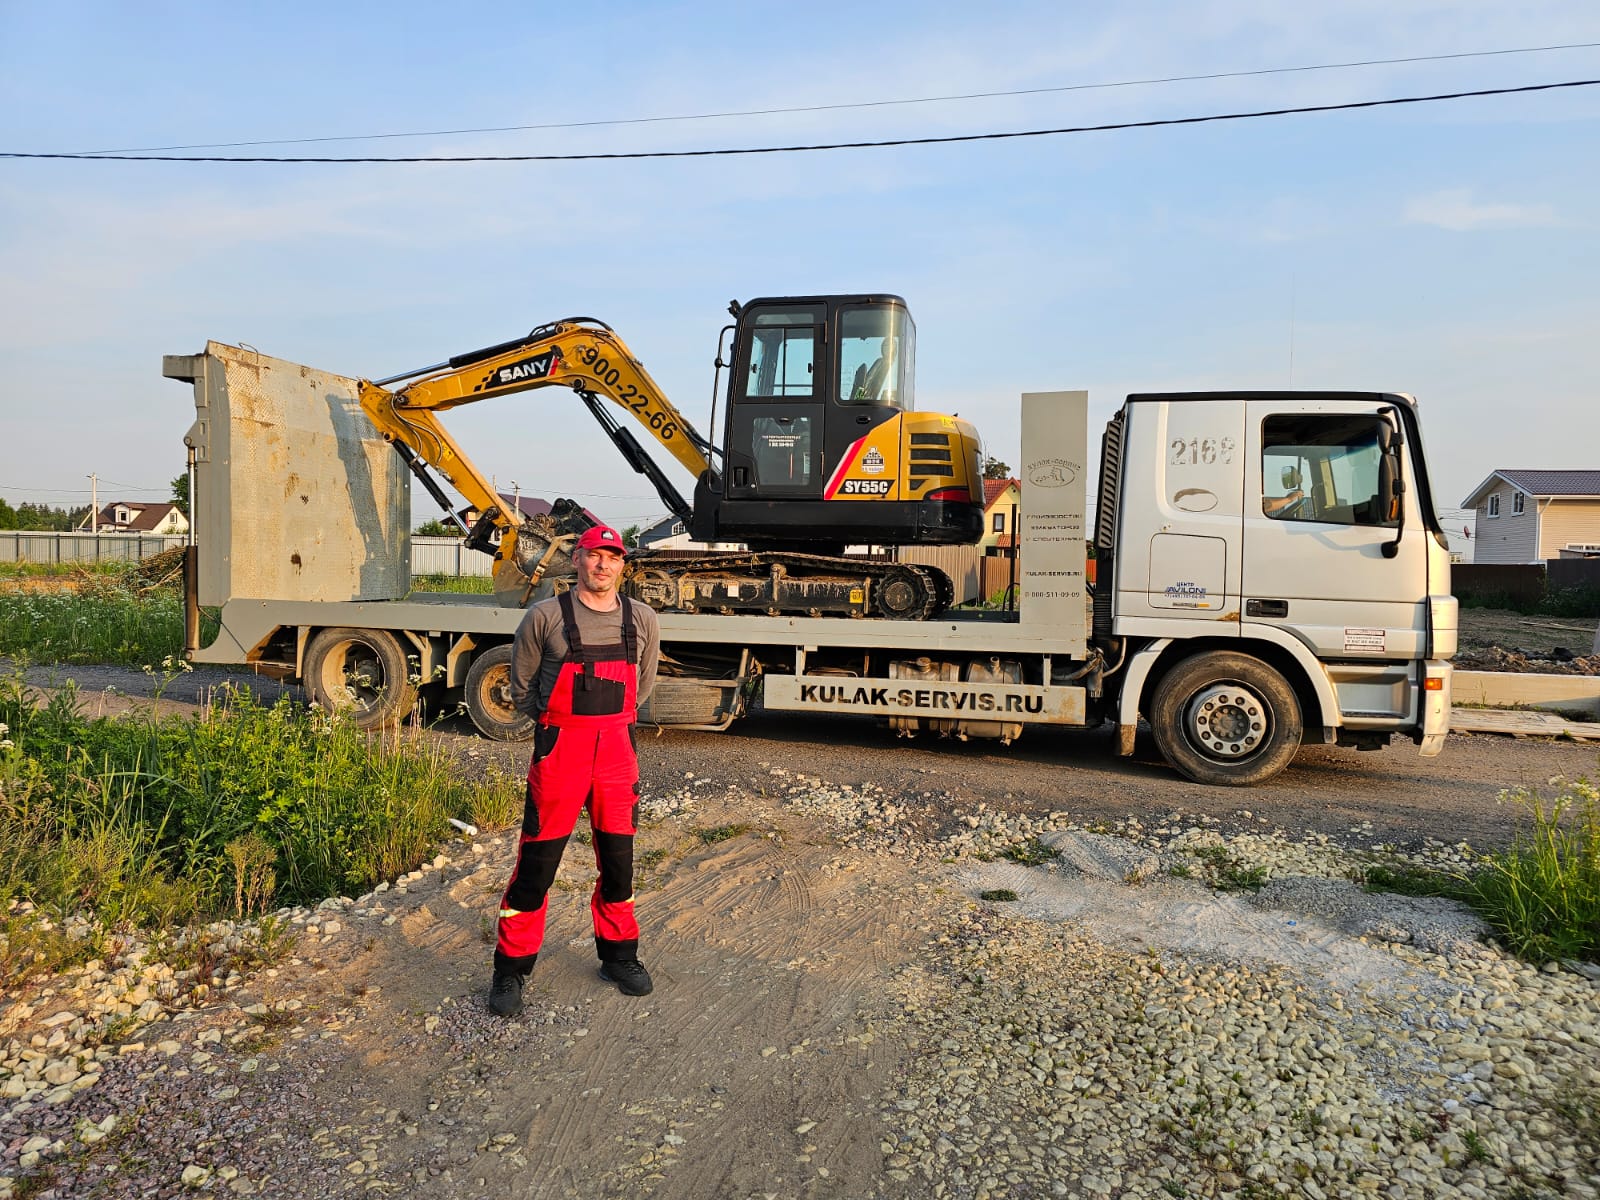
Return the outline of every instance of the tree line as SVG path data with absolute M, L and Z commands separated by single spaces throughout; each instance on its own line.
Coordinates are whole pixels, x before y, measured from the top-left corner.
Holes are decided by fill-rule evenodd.
M 70 531 L 88 515 L 90 508 L 86 505 L 70 509 L 29 502 L 13 506 L 4 498 L 0 498 L 0 529 L 31 531 Z

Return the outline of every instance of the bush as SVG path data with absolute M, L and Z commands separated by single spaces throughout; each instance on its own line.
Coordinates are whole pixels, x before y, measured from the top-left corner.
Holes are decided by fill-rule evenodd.
M 485 813 L 515 812 L 520 790 L 513 780 L 463 781 L 442 752 L 419 741 L 389 735 L 380 741 L 329 714 L 297 708 L 286 699 L 268 707 L 245 690 L 226 692 L 196 716 L 85 719 L 70 685 L 43 702 L 17 672 L 0 683 L 0 913 L 26 902 L 60 920 L 87 913 L 106 926 L 159 927 L 179 921 L 254 916 L 278 904 L 313 903 L 328 896 L 354 894 L 415 867 L 452 833 L 448 818 L 481 819 Z
M 1534 790 L 1519 788 L 1502 793 L 1502 801 L 1524 807 L 1531 819 L 1531 828 L 1518 834 L 1510 850 L 1487 857 L 1483 868 L 1471 878 L 1472 905 L 1490 922 L 1512 951 L 1531 961 L 1570 958 L 1600 961 L 1600 789 L 1583 779 L 1558 782 L 1556 794 L 1548 798 Z
M 181 598 L 169 588 L 143 594 L 137 590 L 137 576 L 129 569 L 118 569 L 85 575 L 74 590 L 48 591 L 0 591 L 0 654 L 23 654 L 40 663 L 108 663 L 140 665 L 183 653 L 183 611 Z

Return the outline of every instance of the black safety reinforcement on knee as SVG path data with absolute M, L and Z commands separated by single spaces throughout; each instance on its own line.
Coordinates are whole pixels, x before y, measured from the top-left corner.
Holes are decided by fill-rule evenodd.
M 540 908 L 555 878 L 568 838 L 529 841 L 522 844 L 514 877 L 506 893 L 505 906 L 520 912 L 531 912 Z
M 600 875 L 599 886 L 601 898 L 607 902 L 618 903 L 628 900 L 633 895 L 633 872 L 634 836 L 630 834 L 608 833 L 597 831 L 593 835 Z

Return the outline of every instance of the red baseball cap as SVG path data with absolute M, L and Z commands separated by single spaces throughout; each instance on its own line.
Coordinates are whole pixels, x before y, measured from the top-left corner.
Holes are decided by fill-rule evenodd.
M 619 555 L 626 555 L 626 549 L 622 536 L 613 528 L 603 525 L 597 525 L 586 530 L 580 537 L 577 543 L 578 548 L 589 550 L 603 549 L 613 551 Z

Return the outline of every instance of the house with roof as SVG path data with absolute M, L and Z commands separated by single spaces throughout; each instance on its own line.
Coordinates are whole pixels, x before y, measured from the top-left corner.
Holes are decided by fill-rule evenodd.
M 551 510 L 551 503 L 537 496 L 498 492 L 504 512 L 519 508 L 524 518 L 530 519 L 548 514 Z M 456 513 L 470 528 L 481 514 L 476 506 L 469 505 Z
M 156 503 L 144 502 L 114 501 L 105 505 L 96 516 L 93 527 L 100 533 L 125 532 L 167 535 L 180 535 L 188 532 L 189 522 L 175 503 L 169 501 Z M 89 525 L 86 519 L 82 527 Z
M 709 544 L 693 540 L 681 518 L 671 513 L 642 527 L 636 536 L 636 545 L 638 549 L 696 551 L 701 550 L 732 551 L 747 549 L 743 543 L 721 542 Z
M 1600 470 L 1497 469 L 1462 502 L 1464 507 L 1475 511 L 1474 563 L 1530 563 L 1564 557 L 1600 555 Z
M 1017 541 L 1017 531 L 1013 524 L 1020 513 L 1020 479 L 1014 478 L 984 479 L 984 533 L 979 545 L 981 553 L 986 556 L 1013 557 Z

